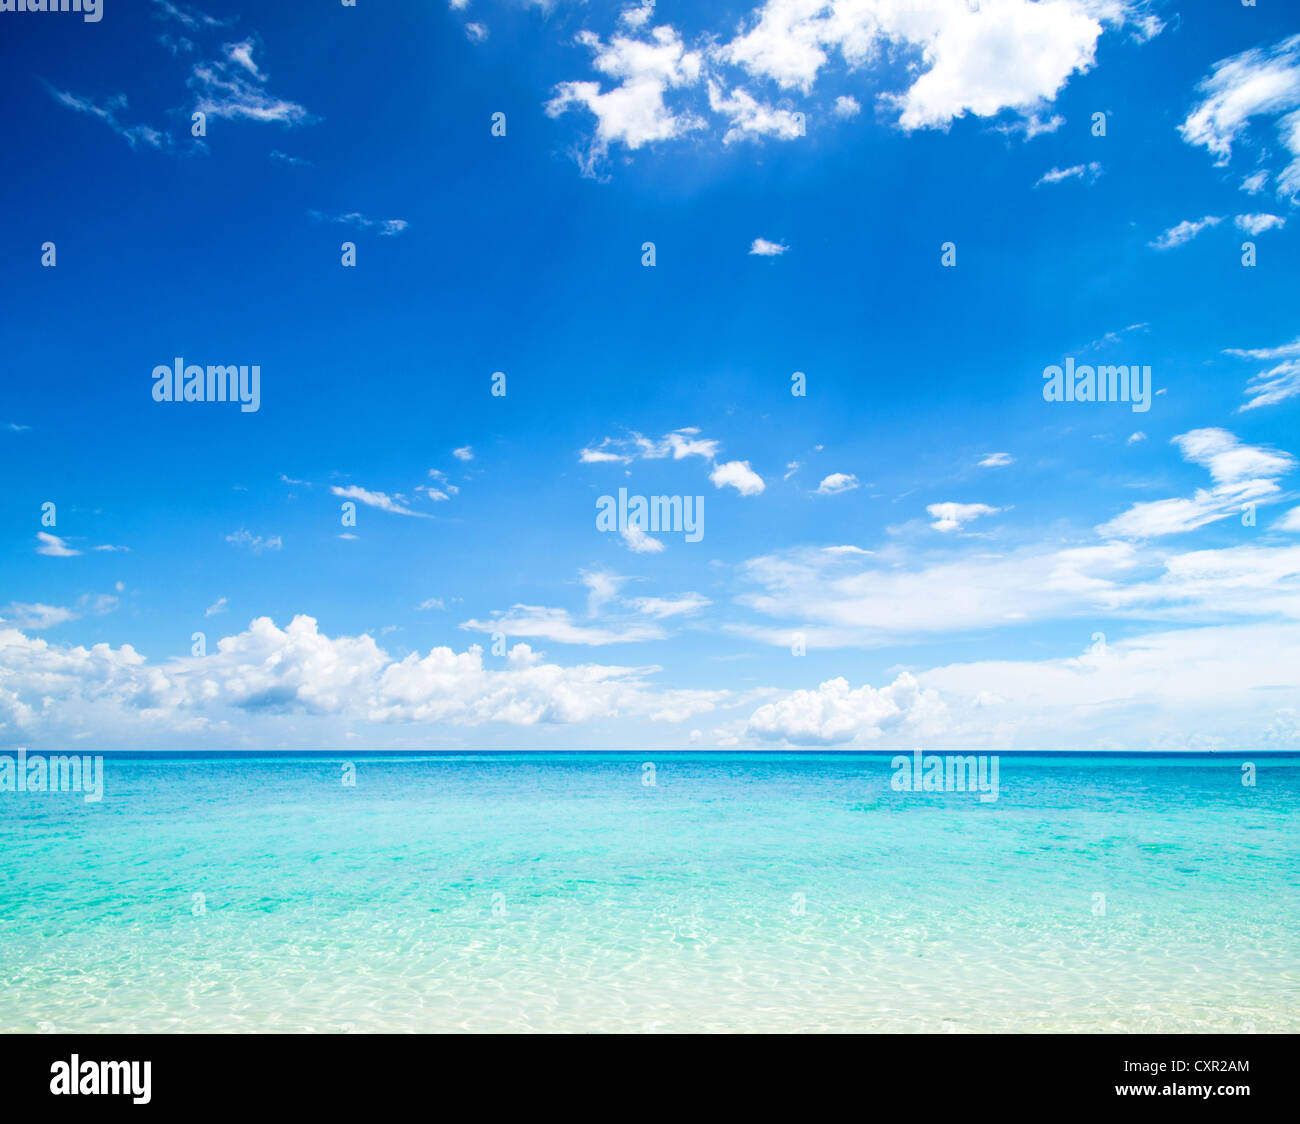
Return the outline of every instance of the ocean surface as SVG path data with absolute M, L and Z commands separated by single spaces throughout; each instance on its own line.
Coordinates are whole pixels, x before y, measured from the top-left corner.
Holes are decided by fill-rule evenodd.
M 106 758 L 104 800 L 89 804 L 78 794 L 0 792 L 0 1031 L 571 1031 L 1262 1032 L 1300 1029 L 1300 757 L 1227 756 L 1204 758 L 1001 756 L 997 801 L 969 792 L 895 792 L 889 756 L 837 754 L 643 754 L 355 756 L 355 785 L 345 785 L 344 757 Z M 1245 760 L 1258 768 L 1254 787 L 1241 783 Z

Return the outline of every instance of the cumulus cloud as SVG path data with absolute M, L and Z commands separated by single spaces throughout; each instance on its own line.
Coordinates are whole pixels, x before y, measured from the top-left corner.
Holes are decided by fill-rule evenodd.
M 1284 227 L 1286 221 L 1285 217 L 1267 213 L 1259 213 L 1255 214 L 1245 214 L 1236 216 L 1234 220 L 1235 225 L 1244 232 L 1254 236 L 1271 229 Z
M 217 734 L 225 745 L 234 722 L 245 740 L 256 722 L 267 744 L 279 744 L 276 721 L 282 715 L 324 716 L 379 725 L 418 723 L 471 727 L 493 722 L 523 727 L 549 723 L 577 723 L 620 716 L 674 722 L 714 709 L 728 697 L 726 691 L 656 690 L 648 682 L 659 668 L 583 664 L 567 667 L 544 661 L 525 643 L 514 644 L 501 667 L 487 668 L 477 644 L 462 653 L 443 646 L 397 659 L 387 654 L 370 636 L 331 637 L 321 632 L 313 617 L 297 616 L 282 630 L 268 618 L 256 618 L 244 632 L 221 638 L 207 656 L 153 663 L 129 645 L 58 646 L 9 627 L 0 631 L 0 738 L 55 744 L 91 733 L 102 747 L 132 746 L 154 737 L 174 745 L 177 732 Z
M 823 70 L 833 67 L 852 75 L 900 57 L 910 60 L 900 82 L 879 94 L 880 105 L 893 114 L 900 129 L 945 128 L 966 114 L 990 118 L 1009 110 L 1019 116 L 1014 126 L 1029 137 L 1058 128 L 1063 119 L 1044 111 L 1070 78 L 1093 68 L 1098 40 L 1108 30 L 1130 29 L 1139 42 L 1159 33 L 1163 24 L 1136 0 L 999 0 L 972 6 L 965 0 L 938 0 L 922 5 L 886 0 L 765 0 L 730 33 L 706 31 L 691 48 L 672 25 L 651 26 L 651 14 L 643 8 L 627 9 L 609 42 L 586 30 L 577 39 L 594 53 L 594 68 L 613 85 L 591 80 L 561 82 L 547 108 L 552 117 L 581 106 L 596 117 L 596 137 L 581 162 L 587 175 L 615 142 L 633 149 L 707 128 L 705 110 L 723 122 L 722 143 L 768 136 L 787 140 L 802 134 L 793 110 L 764 102 L 753 89 L 770 82 L 782 91 L 811 96 Z M 827 107 L 828 115 L 842 120 L 861 112 L 857 98 L 839 93 Z M 882 65 L 872 68 L 873 78 L 890 72 Z
M 857 116 L 861 111 L 861 105 L 854 97 L 846 95 L 841 95 L 836 98 L 832 108 L 833 115 L 843 121 Z
M 724 146 L 740 140 L 769 136 L 791 141 L 802 134 L 801 120 L 795 111 L 772 106 L 760 101 L 741 87 L 736 87 L 727 96 L 715 83 L 709 82 L 709 104 L 712 111 L 729 119 L 729 126 L 723 136 Z
M 717 465 L 711 471 L 709 479 L 718 488 L 729 486 L 733 487 L 743 496 L 761 494 L 765 489 L 765 484 L 761 477 L 750 468 L 750 462 L 746 461 L 733 461 Z
M 951 502 L 927 505 L 926 511 L 933 519 L 931 526 L 936 530 L 947 532 L 961 529 L 965 524 L 985 515 L 996 514 L 1001 509 L 981 503 L 966 504 Z
M 834 495 L 853 490 L 860 486 L 855 474 L 833 473 L 823 478 L 816 490 L 816 494 L 823 495 Z
M 594 53 L 593 67 L 613 84 L 605 90 L 599 81 L 567 81 L 559 84 L 545 111 L 554 118 L 573 108 L 584 108 L 596 118 L 596 137 L 582 162 L 585 173 L 594 174 L 595 164 L 614 142 L 635 150 L 649 143 L 677 137 L 704 126 L 702 120 L 688 112 L 671 110 L 664 99 L 668 91 L 699 82 L 703 58 L 699 52 L 686 49 L 677 31 L 666 24 L 650 30 L 648 39 L 639 39 L 617 32 L 607 44 L 592 32 L 582 31 L 576 41 Z
M 754 238 L 748 253 L 753 256 L 763 256 L 768 257 L 781 255 L 788 251 L 789 247 L 783 243 L 773 242 L 763 238 Z
M 855 742 L 868 744 L 889 731 L 919 736 L 930 727 L 942 728 L 946 721 L 945 707 L 936 691 L 922 689 L 910 673 L 902 673 L 891 684 L 879 689 L 866 685 L 854 690 L 843 677 L 821 683 L 815 690 L 796 690 L 778 701 L 760 706 L 749 718 L 745 728 L 746 735 L 761 741 L 774 741 L 786 744 L 823 746 Z

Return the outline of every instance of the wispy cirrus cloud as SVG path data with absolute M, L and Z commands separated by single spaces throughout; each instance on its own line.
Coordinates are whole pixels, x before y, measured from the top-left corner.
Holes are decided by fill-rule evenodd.
M 187 83 L 196 95 L 194 109 L 210 117 L 245 120 L 294 126 L 310 122 L 315 119 L 301 104 L 270 94 L 267 89 L 268 76 L 255 61 L 256 45 L 251 38 L 239 42 L 222 44 L 219 57 L 196 64 Z
M 1079 179 L 1091 184 L 1101 176 L 1103 168 L 1099 162 L 1091 162 L 1062 169 L 1054 167 L 1042 175 L 1034 185 L 1035 188 L 1045 185 L 1050 185 L 1060 183 L 1070 179 Z
M 77 112 L 89 115 L 103 122 L 116 134 L 124 139 L 132 149 L 141 147 L 164 150 L 172 144 L 170 136 L 150 126 L 142 124 L 128 124 L 121 119 L 128 107 L 128 99 L 124 93 L 101 99 L 83 97 L 68 91 L 60 90 L 46 83 L 47 90 L 58 103 Z
M 1221 217 L 1207 215 L 1199 220 L 1185 220 L 1166 230 L 1155 239 L 1147 243 L 1150 247 L 1160 251 L 1168 250 L 1183 245 L 1197 237 L 1202 231 L 1215 227 L 1222 221 Z
M 372 219 L 359 212 L 352 212 L 336 215 L 328 215 L 319 211 L 313 210 L 308 213 L 315 221 L 328 222 L 344 225 L 365 233 L 377 233 L 382 236 L 393 236 L 401 233 L 408 228 L 409 224 L 405 219 Z
M 278 551 L 282 549 L 283 544 L 280 536 L 264 537 L 260 535 L 256 535 L 242 528 L 226 536 L 225 541 L 234 545 L 246 548 L 256 555 L 268 551 Z
M 1300 192 L 1300 35 L 1293 35 L 1269 47 L 1252 48 L 1215 63 L 1211 73 L 1196 86 L 1200 99 L 1179 127 L 1180 136 L 1189 144 L 1206 148 L 1216 159 L 1216 166 L 1228 165 L 1235 145 L 1248 136 L 1251 123 L 1255 118 L 1276 118 L 1280 144 L 1291 156 L 1290 162 L 1276 173 L 1280 192 L 1292 195 Z
M 433 518 L 428 513 L 415 511 L 406 505 L 405 499 L 401 494 L 389 495 L 382 492 L 372 491 L 356 485 L 342 486 L 331 486 L 331 492 L 336 496 L 361 503 L 367 506 L 392 514 L 422 518 Z
M 1226 349 L 1224 353 L 1238 357 L 1269 362 L 1280 358 L 1281 362 L 1252 376 L 1248 382 L 1246 390 L 1249 399 L 1238 408 L 1238 413 L 1276 404 L 1300 395 L 1300 337 L 1290 343 L 1271 348 L 1247 349 Z
M 1198 489 L 1191 498 L 1180 497 L 1135 504 L 1125 512 L 1096 528 L 1099 534 L 1110 538 L 1142 539 L 1189 532 L 1239 513 L 1244 503 L 1274 503 L 1282 493 L 1277 480 L 1295 469 L 1295 458 L 1285 452 L 1243 443 L 1233 434 L 1221 428 L 1207 428 L 1188 432 L 1171 439 L 1184 458 L 1207 469 L 1214 484 L 1210 488 Z

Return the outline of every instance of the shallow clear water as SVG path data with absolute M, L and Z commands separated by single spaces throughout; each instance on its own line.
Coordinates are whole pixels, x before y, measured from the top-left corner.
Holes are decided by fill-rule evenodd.
M 641 756 L 526 754 L 358 759 L 356 787 L 343 785 L 339 758 L 108 759 L 104 801 L 88 805 L 77 794 L 0 793 L 0 1029 L 7 1031 L 446 1030 L 1260 1031 L 1300 1030 L 1300 758 L 1258 758 L 1258 785 L 1241 784 L 1242 759 L 1001 757 L 999 800 L 983 804 L 973 794 L 893 792 L 889 758 L 861 755 L 725 754 L 655 755 L 655 786 L 644 785 Z

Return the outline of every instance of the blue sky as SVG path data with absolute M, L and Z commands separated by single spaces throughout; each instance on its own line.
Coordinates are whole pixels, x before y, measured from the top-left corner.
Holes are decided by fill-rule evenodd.
M 2 178 L 5 372 L 0 428 L 6 546 L 0 568 L 0 743 L 121 748 L 964 746 L 1004 748 L 1293 748 L 1300 731 L 1300 342 L 1296 199 L 1300 194 L 1300 19 L 1279 4 L 1205 6 L 1101 0 L 774 1 L 750 6 L 402 2 L 255 7 L 106 2 L 98 23 L 74 13 L 0 12 L 6 173 Z M 1151 368 L 1150 406 L 1043 400 L 1044 369 L 1066 362 Z M 596 503 L 617 492 L 703 498 L 704 535 L 599 532 Z M 153 400 L 155 367 L 185 364 L 259 367 L 260 406 Z

